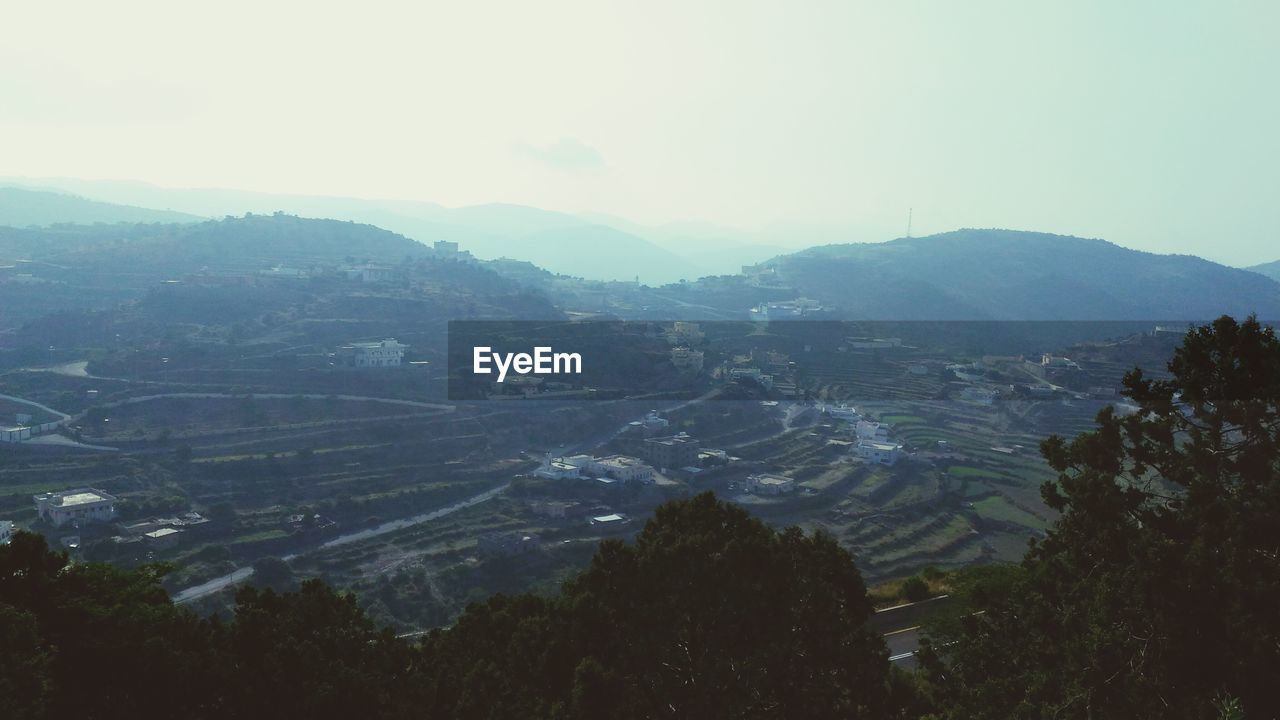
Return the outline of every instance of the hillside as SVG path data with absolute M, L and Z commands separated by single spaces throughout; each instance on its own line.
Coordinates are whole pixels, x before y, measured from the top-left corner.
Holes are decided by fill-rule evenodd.
M 183 223 L 200 221 L 200 217 L 179 212 L 152 209 L 97 201 L 66 193 L 14 187 L 0 187 L 0 226 L 20 227 L 46 226 L 65 223 L 85 224 L 106 223 Z
M 61 311 L 103 310 L 137 300 L 125 314 L 159 322 L 194 322 L 218 326 L 279 310 L 306 308 L 307 317 L 349 318 L 418 317 L 423 321 L 491 314 L 498 317 L 525 311 L 544 316 L 554 311 L 545 300 L 530 300 L 522 287 L 479 264 L 438 257 L 425 245 L 380 228 L 343 221 L 306 219 L 281 214 L 248 216 L 187 225 L 63 226 L 43 230 L 0 228 L 0 330 L 32 323 L 28 333 L 10 338 L 13 345 L 71 344 L 55 330 L 59 321 L 67 329 L 79 323 L 67 318 L 51 323 L 32 322 Z M 362 269 L 368 262 L 381 269 L 367 277 Z
M 714 241 L 665 228 L 648 227 L 617 218 L 576 215 L 514 204 L 496 203 L 450 208 L 426 202 L 260 193 L 206 188 L 164 188 L 136 182 L 51 178 L 38 181 L 44 185 L 102 200 L 143 206 L 173 208 L 208 217 L 237 216 L 247 213 L 268 214 L 278 212 L 372 224 L 428 244 L 438 240 L 456 241 L 482 259 L 507 258 L 533 262 L 554 272 L 598 280 L 633 280 L 638 274 L 645 283 L 661 284 L 718 272 L 734 272 L 743 263 L 756 262 L 777 253 L 759 246 L 756 238 L 735 237 L 731 231 L 722 231 Z
M 1252 272 L 1227 267 L 1192 256 L 1160 255 L 1130 250 L 1105 241 L 1031 232 L 967 229 L 921 238 L 905 238 L 879 244 L 828 245 L 771 260 L 781 280 L 793 286 L 797 293 L 838 307 L 841 315 L 856 318 L 907 320 L 925 319 L 1070 320 L 1208 319 L 1226 313 L 1242 317 L 1253 312 L 1264 318 L 1280 318 L 1280 284 Z
M 1244 268 L 1246 270 L 1263 275 L 1277 281 L 1280 281 L 1280 260 Z

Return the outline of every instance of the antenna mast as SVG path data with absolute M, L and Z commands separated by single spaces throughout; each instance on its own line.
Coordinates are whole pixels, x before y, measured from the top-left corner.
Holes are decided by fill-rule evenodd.
M 912 238 L 912 230 L 913 208 L 909 208 L 906 236 L 908 238 Z

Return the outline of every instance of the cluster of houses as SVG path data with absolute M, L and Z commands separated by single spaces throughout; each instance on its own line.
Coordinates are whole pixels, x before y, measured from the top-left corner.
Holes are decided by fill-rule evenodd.
M 890 439 L 890 425 L 865 419 L 854 407 L 843 404 L 821 406 L 822 411 L 830 417 L 847 423 L 854 429 L 855 441 L 850 449 L 853 454 L 869 463 L 885 465 L 893 465 L 902 457 L 903 449 L 900 444 Z
M 116 519 L 118 498 L 108 493 L 94 488 L 83 487 L 57 492 L 42 493 L 32 496 L 38 519 L 47 522 L 55 528 L 73 527 L 78 528 L 91 524 L 108 523 Z M 160 517 L 119 525 L 119 534 L 110 539 L 118 545 L 140 543 L 150 550 L 165 550 L 175 547 L 179 542 L 181 534 L 207 524 L 210 520 L 193 511 L 169 517 Z M 62 540 L 66 547 L 79 547 L 79 536 L 71 536 Z M 9 534 L 13 530 L 10 523 Z
M 371 262 L 349 262 L 337 265 L 314 264 L 304 267 L 296 267 L 280 264 L 257 271 L 259 277 L 299 280 L 315 277 L 338 277 L 369 284 L 387 284 L 405 280 L 408 276 L 404 269 L 393 265 Z M 435 257 L 442 259 L 467 262 L 475 261 L 474 256 L 468 251 L 460 250 L 458 242 L 448 241 L 436 241 L 431 248 Z
M 587 478 L 596 480 L 606 485 L 636 483 L 648 485 L 654 482 L 655 469 L 637 458 L 621 455 L 598 457 L 583 454 L 554 458 L 547 454 L 538 469 L 534 472 L 536 476 L 554 480 Z

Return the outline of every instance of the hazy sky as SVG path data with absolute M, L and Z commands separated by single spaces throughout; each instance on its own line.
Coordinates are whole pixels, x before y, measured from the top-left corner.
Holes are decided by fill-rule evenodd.
M 1242 2 L 809 1 L 483 2 L 61 2 L 5 3 L 0 51 L 0 175 L 138 179 L 165 185 L 429 200 L 449 205 L 508 201 L 564 211 L 605 211 L 648 223 L 703 221 L 746 228 L 787 221 L 848 226 L 850 240 L 881 240 L 904 233 L 908 208 L 914 207 L 915 235 L 968 227 L 1011 227 L 1092 236 L 1151 251 L 1193 253 L 1236 265 L 1280 259 L 1280 2 Z

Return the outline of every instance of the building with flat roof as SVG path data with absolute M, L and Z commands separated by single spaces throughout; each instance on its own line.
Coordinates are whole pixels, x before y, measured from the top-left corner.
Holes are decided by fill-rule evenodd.
M 148 548 L 156 550 L 166 550 L 177 546 L 180 536 L 181 531 L 171 528 L 166 527 L 145 533 L 143 537 Z
M 682 432 L 672 436 L 649 438 L 643 442 L 643 451 L 645 458 L 651 464 L 660 468 L 680 468 L 690 466 L 696 466 L 699 458 L 700 442 L 686 433 Z
M 104 492 L 90 488 L 80 488 L 56 493 L 45 493 L 32 496 L 38 517 L 47 520 L 57 527 L 74 522 L 105 522 L 114 518 L 116 497 Z
M 616 455 L 600 458 L 584 455 L 576 455 L 562 458 L 559 462 L 578 468 L 580 473 L 601 479 L 626 483 L 635 482 L 649 484 L 654 481 L 654 468 L 633 457 Z
M 872 440 L 862 440 L 853 449 L 854 453 L 868 462 L 886 465 L 894 465 L 901 456 L 902 447 L 894 443 Z
M 744 489 L 748 492 L 761 495 L 779 495 L 793 492 L 796 486 L 794 480 L 783 476 L 767 474 L 755 474 L 747 477 L 744 483 Z
M 592 526 L 607 528 L 624 526 L 627 522 L 627 518 L 623 514 L 614 513 L 606 515 L 593 517 L 590 522 Z

